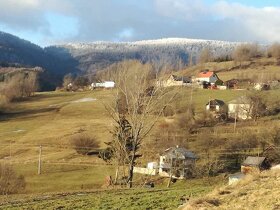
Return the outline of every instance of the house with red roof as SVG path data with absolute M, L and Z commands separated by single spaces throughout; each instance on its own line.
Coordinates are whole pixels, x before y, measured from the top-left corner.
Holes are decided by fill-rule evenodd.
M 196 80 L 197 82 L 202 83 L 206 83 L 204 82 L 208 83 L 215 84 L 216 81 L 219 80 L 219 79 L 216 73 L 212 71 L 205 70 L 205 71 L 200 72 L 197 77 Z

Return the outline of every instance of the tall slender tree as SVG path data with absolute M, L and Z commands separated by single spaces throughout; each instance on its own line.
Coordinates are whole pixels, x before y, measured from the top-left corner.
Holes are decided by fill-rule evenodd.
M 116 84 L 116 89 L 112 92 L 114 97 L 111 105 L 106 106 L 109 113 L 115 124 L 115 129 L 113 132 L 113 139 L 111 145 L 113 153 L 112 157 L 117 158 L 119 164 L 125 164 L 128 169 L 128 173 L 127 184 L 130 189 L 132 187 L 133 173 L 137 158 L 141 157 L 140 149 L 146 136 L 150 133 L 152 129 L 162 114 L 168 103 L 174 98 L 176 94 L 167 89 L 157 86 L 157 78 L 152 78 L 152 66 L 148 64 L 142 64 L 140 61 L 130 60 L 115 65 L 111 67 L 113 72 L 112 77 Z

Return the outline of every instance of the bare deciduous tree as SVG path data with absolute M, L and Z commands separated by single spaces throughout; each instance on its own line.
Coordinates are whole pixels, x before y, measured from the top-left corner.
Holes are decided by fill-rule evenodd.
M 168 102 L 172 100 L 175 94 L 171 93 L 166 89 L 156 86 L 156 79 L 151 79 L 152 67 L 148 64 L 143 64 L 138 61 L 132 60 L 128 61 L 125 61 L 112 67 L 112 71 L 114 72 L 112 80 L 114 80 L 116 84 L 116 88 L 113 92 L 113 101 L 112 105 L 106 107 L 115 124 L 115 130 L 113 131 L 114 143 L 113 145 L 119 145 L 114 147 L 119 155 L 121 154 L 123 157 L 119 159 L 128 166 L 128 174 L 127 183 L 129 188 L 132 188 L 133 173 L 135 162 L 140 155 L 139 150 L 145 138 L 150 132 L 162 114 Z M 169 100 L 162 100 L 168 96 Z
M 199 58 L 199 63 L 206 63 L 211 61 L 212 60 L 212 56 L 210 50 L 208 48 L 204 48 L 201 52 Z
M 232 56 L 233 58 L 236 62 L 240 62 L 240 66 L 244 61 L 249 61 L 251 58 L 258 57 L 261 53 L 258 45 L 256 44 L 242 44 L 238 46 L 237 46 L 233 52 Z
M 24 177 L 22 175 L 18 176 L 10 165 L 4 164 L 6 165 L 0 165 L 0 194 L 3 194 L 1 195 L 16 193 L 21 191 L 25 188 L 26 184 Z
M 63 86 L 66 90 L 68 88 L 71 83 L 73 83 L 74 79 L 72 74 L 70 73 L 68 74 L 66 74 L 63 79 Z
M 237 113 L 241 114 L 246 115 L 246 119 L 252 119 L 255 121 L 260 117 L 265 115 L 267 111 L 267 107 L 266 103 L 265 96 L 259 92 L 251 92 L 247 94 L 246 97 L 241 97 L 240 100 L 240 105 L 238 106 Z
M 38 72 L 34 71 L 29 71 L 31 72 L 20 72 L 6 79 L 0 87 L 0 91 L 2 95 L 4 95 L 8 101 L 13 101 L 13 100 L 31 96 L 38 90 Z
M 279 43 L 275 43 L 271 45 L 268 49 L 268 56 L 271 57 L 269 56 L 276 58 L 280 58 L 280 45 Z

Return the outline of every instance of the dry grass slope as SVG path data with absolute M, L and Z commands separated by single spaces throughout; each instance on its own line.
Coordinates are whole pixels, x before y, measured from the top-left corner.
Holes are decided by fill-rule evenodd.
M 216 189 L 211 193 L 201 198 L 191 201 L 183 210 L 190 210 L 227 209 L 232 209 L 230 210 L 238 209 L 249 210 L 253 209 L 266 210 L 276 210 L 280 209 L 280 171 L 268 171 L 252 175 L 248 175 L 245 179 L 232 186 L 228 186 Z

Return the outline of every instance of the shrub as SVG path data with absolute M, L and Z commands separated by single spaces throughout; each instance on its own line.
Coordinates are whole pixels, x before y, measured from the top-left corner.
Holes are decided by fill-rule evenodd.
M 9 102 L 6 96 L 0 94 L 0 112 L 8 106 Z
M 5 79 L 0 88 L 0 93 L 6 97 L 6 98 L 9 102 L 15 100 L 33 95 L 38 89 L 38 77 L 37 72 L 33 72 L 25 73 L 20 72 L 12 76 Z
M 95 149 L 99 147 L 99 143 L 97 142 L 96 138 L 85 134 L 78 134 L 71 138 L 71 143 L 78 154 L 86 155 L 93 149 Z
M 232 56 L 234 60 L 240 62 L 244 61 L 248 61 L 252 58 L 253 58 L 257 57 L 261 55 L 261 53 L 257 44 L 242 44 L 238 46 L 237 46 L 235 50 L 233 52 Z
M 271 45 L 268 49 L 268 55 L 269 57 L 280 58 L 280 45 L 279 43 L 275 43 Z
M 10 165 L 0 165 L 0 194 L 10 194 L 17 193 L 25 189 L 26 183 L 23 175 L 18 176 Z

